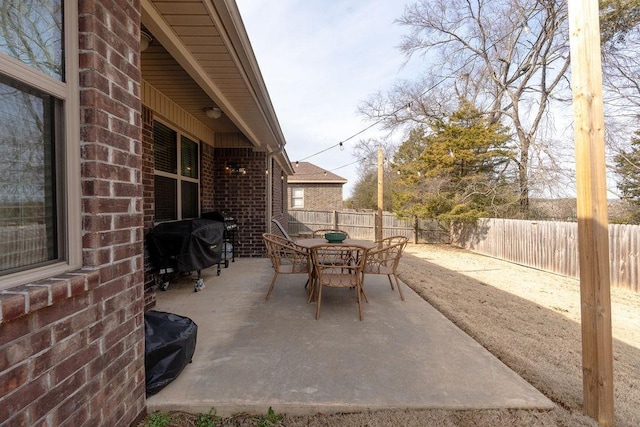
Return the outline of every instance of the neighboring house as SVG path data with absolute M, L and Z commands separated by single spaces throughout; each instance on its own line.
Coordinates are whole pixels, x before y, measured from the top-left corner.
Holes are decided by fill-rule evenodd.
M 289 209 L 333 210 L 341 210 L 343 207 L 343 186 L 347 180 L 331 172 L 321 168 L 308 162 L 296 162 L 294 169 L 295 173 L 288 178 L 288 191 Z
M 262 233 L 269 230 L 272 216 L 286 224 L 287 177 L 294 172 L 284 148 L 285 142 L 234 0 L 157 1 L 153 0 L 53 0 L 45 2 L 4 1 L 0 7 L 3 18 L 0 27 L 0 309 L 0 425 L 129 426 L 145 414 L 144 309 L 155 304 L 154 273 L 145 256 L 144 235 L 159 221 L 193 218 L 207 211 L 223 211 L 238 222 L 238 256 L 263 256 Z

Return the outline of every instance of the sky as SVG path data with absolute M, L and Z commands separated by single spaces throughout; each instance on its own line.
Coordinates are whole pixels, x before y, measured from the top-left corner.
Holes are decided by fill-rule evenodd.
M 413 2 L 408 0 L 342 0 L 320 1 L 296 0 L 236 0 L 259 67 L 287 143 L 285 149 L 293 164 L 341 142 L 371 125 L 357 110 L 360 104 L 376 92 L 385 92 L 399 79 L 416 79 L 426 66 L 413 59 L 407 64 L 404 56 L 397 47 L 409 29 L 393 22 L 402 16 L 405 6 Z M 305 160 L 339 175 L 349 181 L 344 187 L 343 198 L 349 197 L 357 178 L 357 164 L 341 167 L 359 160 L 351 153 L 358 140 L 373 138 L 383 133 L 375 126 L 345 143 L 343 152 L 337 147 Z

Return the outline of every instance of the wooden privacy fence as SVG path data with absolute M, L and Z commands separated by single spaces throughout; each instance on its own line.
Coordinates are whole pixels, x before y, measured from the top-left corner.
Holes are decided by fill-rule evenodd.
M 481 219 L 476 226 L 466 226 L 454 228 L 452 232 L 452 243 L 472 251 L 570 277 L 579 278 L 579 266 L 577 228 L 577 223 L 502 219 Z M 612 286 L 629 289 L 637 293 L 640 292 L 640 226 L 611 224 L 609 228 L 609 254 Z
M 332 228 L 344 230 L 353 238 L 375 240 L 376 222 L 377 212 L 373 211 L 357 212 L 353 211 L 325 211 L 303 210 L 289 210 L 289 234 L 296 236 L 311 234 L 313 230 Z M 383 237 L 401 235 L 406 237 L 413 243 L 450 243 L 450 231 L 436 220 L 408 219 L 402 219 L 389 212 L 383 212 Z

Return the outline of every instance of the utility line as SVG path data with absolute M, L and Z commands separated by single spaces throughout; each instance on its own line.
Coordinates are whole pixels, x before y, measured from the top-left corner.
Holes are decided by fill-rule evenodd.
M 366 158 L 362 158 L 348 164 L 343 165 L 333 169 L 329 170 L 331 172 L 347 167 L 360 162 L 366 160 Z

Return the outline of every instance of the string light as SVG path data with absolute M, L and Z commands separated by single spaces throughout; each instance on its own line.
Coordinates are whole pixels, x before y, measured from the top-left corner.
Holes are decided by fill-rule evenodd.
M 361 130 L 347 138 L 341 141 L 340 142 L 318 152 L 296 161 L 296 165 L 300 161 L 304 161 L 308 159 L 316 156 L 332 149 L 336 147 L 341 147 L 341 150 L 344 146 L 344 143 L 352 139 L 370 129 L 383 121 L 385 119 L 384 117 L 379 119 L 370 125 Z M 388 115 L 393 115 L 406 108 L 407 104 L 402 106 Z M 426 93 L 427 91 L 423 92 Z
M 344 143 L 352 139 L 384 121 L 386 117 L 394 115 L 405 109 L 408 114 L 412 114 L 412 102 L 405 104 L 383 117 L 374 122 L 370 125 L 341 141 L 320 151 L 299 160 L 295 162 L 297 168 L 299 161 L 304 161 L 337 147 L 344 151 Z M 448 79 L 450 76 L 445 76 L 425 90 L 417 97 L 419 99 L 434 89 Z M 467 65 L 466 63 L 449 74 L 454 75 L 462 70 Z

